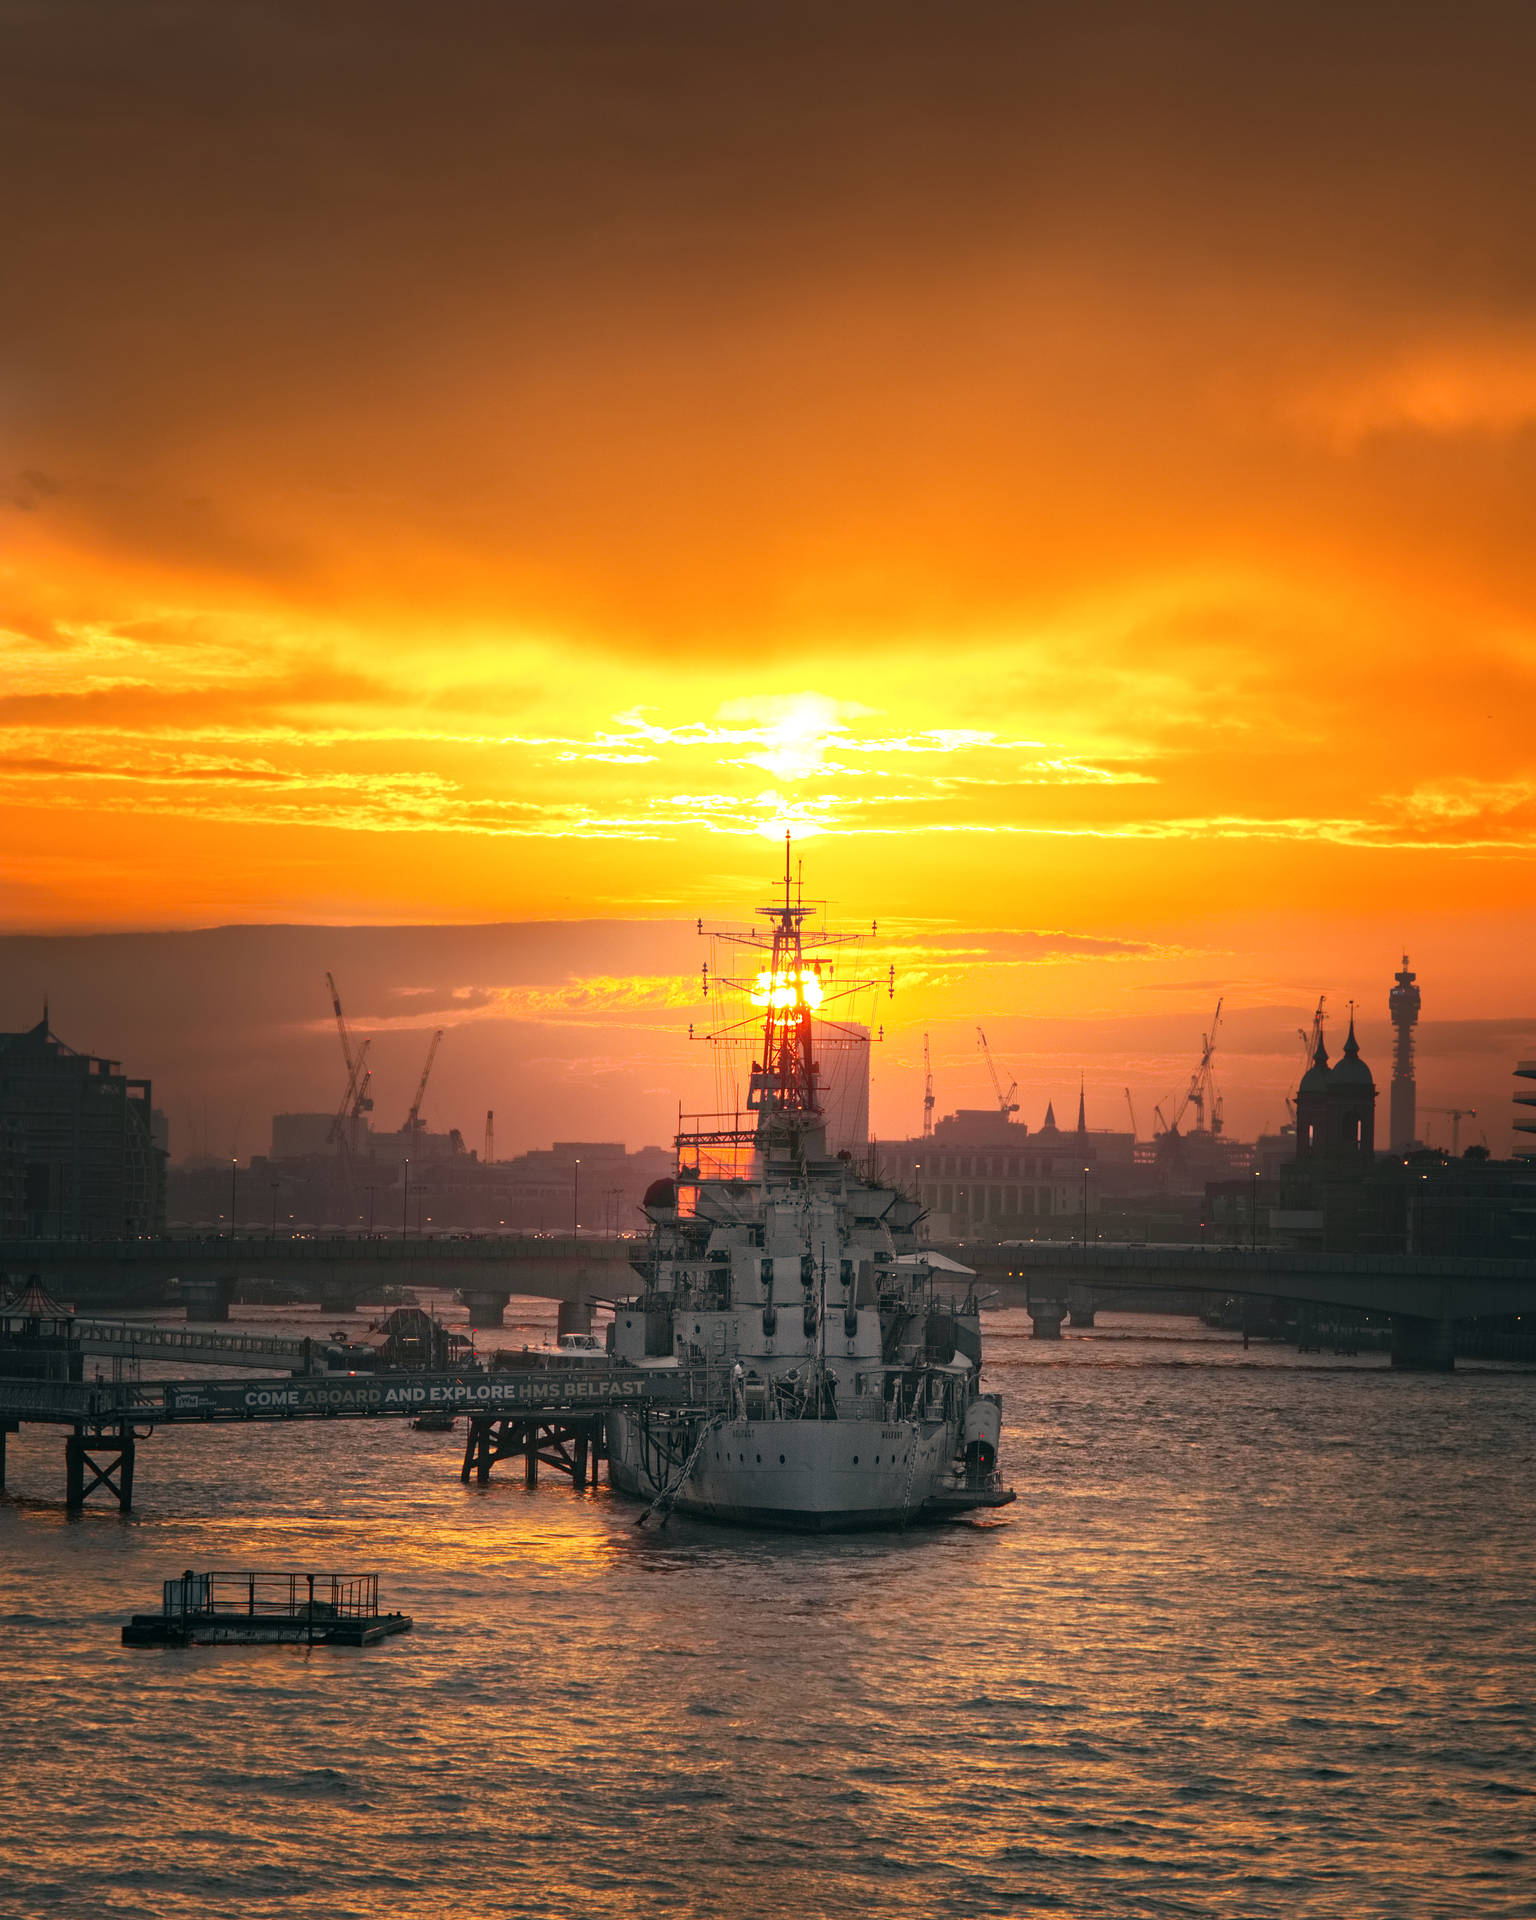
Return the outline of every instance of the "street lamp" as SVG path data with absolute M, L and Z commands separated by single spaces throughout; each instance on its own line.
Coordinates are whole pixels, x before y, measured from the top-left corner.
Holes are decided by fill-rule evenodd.
M 366 1189 L 368 1196 L 368 1236 L 372 1237 L 374 1226 L 374 1210 L 375 1202 L 374 1198 L 376 1190 L 375 1184 L 369 1184 Z
M 275 1240 L 277 1228 L 277 1220 L 279 1183 L 276 1179 L 269 1183 L 272 1197 L 271 1236 Z
M 409 1161 L 408 1157 L 403 1160 L 402 1241 L 408 1237 L 409 1179 Z
M 579 1170 L 581 1162 L 579 1157 L 574 1160 L 573 1173 L 573 1209 L 572 1213 L 573 1229 L 573 1237 L 579 1237 Z
M 234 1238 L 236 1227 L 236 1208 L 238 1159 L 232 1155 L 231 1165 L 230 1238 Z
M 1251 1203 L 1251 1250 L 1257 1252 L 1257 1226 L 1259 1195 L 1260 1169 L 1254 1168 L 1252 1172 Z
M 1086 1250 L 1088 1234 L 1088 1181 L 1090 1169 L 1086 1164 L 1082 1170 L 1082 1244 Z

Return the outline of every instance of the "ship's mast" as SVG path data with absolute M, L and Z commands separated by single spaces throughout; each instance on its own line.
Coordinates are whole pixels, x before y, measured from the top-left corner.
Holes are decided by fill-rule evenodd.
M 813 1013 L 822 1000 L 819 962 L 807 966 L 803 952 L 802 925 L 809 912 L 792 884 L 790 832 L 786 832 L 782 902 L 757 910 L 773 924 L 768 968 L 759 974 L 752 996 L 764 1009 L 760 1059 L 753 1062 L 747 1106 L 757 1112 L 758 1144 L 800 1146 L 808 1133 L 822 1124 L 813 1036 Z

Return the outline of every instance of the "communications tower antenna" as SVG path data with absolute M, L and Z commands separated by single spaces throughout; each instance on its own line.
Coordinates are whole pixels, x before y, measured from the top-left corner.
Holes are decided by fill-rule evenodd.
M 494 1110 L 488 1110 L 486 1116 L 483 1152 L 483 1163 L 487 1165 L 494 1164 L 495 1154 Z
M 1393 1152 L 1405 1151 L 1412 1146 L 1416 1137 L 1416 1092 L 1414 1074 L 1414 1031 L 1420 1014 L 1421 996 L 1406 953 L 1389 995 L 1389 1012 L 1394 1030 L 1393 1064 L 1390 1094 L 1389 1146 Z
M 922 1138 L 927 1139 L 933 1135 L 935 1100 L 929 1034 L 925 1032 L 923 1040 L 924 1084 L 922 1126 Z

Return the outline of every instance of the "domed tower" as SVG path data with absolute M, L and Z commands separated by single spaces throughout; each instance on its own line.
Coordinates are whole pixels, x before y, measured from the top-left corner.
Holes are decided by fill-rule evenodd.
M 1416 1094 L 1414 1076 L 1414 1029 L 1419 1017 L 1421 998 L 1415 975 L 1409 968 L 1408 955 L 1404 953 L 1402 969 L 1396 974 L 1396 982 L 1389 995 L 1389 1012 L 1394 1028 L 1394 1047 L 1390 1099 L 1389 1139 L 1392 1152 L 1406 1151 L 1413 1145 L 1416 1137 Z
M 1296 1157 L 1298 1161 L 1318 1160 L 1327 1157 L 1329 1134 L 1329 1094 L 1332 1082 L 1332 1074 L 1324 1041 L 1320 1032 L 1313 1061 L 1299 1083 L 1295 1102 Z
M 1367 1169 L 1374 1159 L 1374 1107 L 1377 1095 L 1371 1072 L 1359 1055 L 1352 1008 L 1348 1036 L 1339 1061 L 1332 1071 L 1327 1096 L 1331 1153 L 1338 1164 L 1356 1163 Z

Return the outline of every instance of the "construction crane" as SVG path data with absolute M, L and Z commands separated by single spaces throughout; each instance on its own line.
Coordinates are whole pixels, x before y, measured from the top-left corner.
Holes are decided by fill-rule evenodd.
M 1218 1000 L 1209 1031 L 1203 1034 L 1200 1062 L 1170 1119 L 1165 1117 L 1160 1105 L 1154 1108 L 1155 1121 L 1154 1134 L 1160 1129 L 1167 1134 L 1176 1134 L 1187 1110 L 1193 1105 L 1196 1112 L 1195 1132 L 1218 1134 L 1222 1131 L 1222 1101 L 1214 1080 L 1214 1056 L 1225 996 Z
M 1012 1080 L 1005 1092 L 985 1034 L 979 1024 L 977 1030 L 979 1047 L 983 1051 L 999 1109 L 1005 1120 L 1018 1110 L 1018 1104 L 1014 1097 L 1017 1091 L 1017 1080 Z
M 932 1137 L 934 1125 L 935 1096 L 934 1091 L 929 1034 L 925 1032 L 923 1039 L 924 1082 L 922 1128 L 922 1138 L 927 1139 Z
M 369 1042 L 364 1040 L 360 1049 L 355 1050 L 342 1008 L 333 974 L 327 970 L 326 980 L 348 1074 L 347 1092 L 344 1104 L 350 1111 L 350 1117 L 355 1120 L 374 1107 L 367 1090 L 372 1075 L 364 1071 L 364 1060 Z M 332 1137 L 336 1134 L 333 1126 Z
M 1134 1106 L 1130 1089 L 1128 1087 L 1124 1089 L 1131 1125 L 1133 1141 L 1138 1138 L 1138 1129 Z
M 328 1140 L 349 1153 L 353 1144 L 354 1124 L 363 1110 L 372 1106 L 372 1101 L 367 1096 L 367 1089 L 371 1080 L 371 1071 L 366 1064 L 372 1038 L 367 1038 L 350 1058 L 348 1080 L 342 1100 L 328 1132 Z
M 488 1110 L 486 1116 L 483 1152 L 483 1162 L 487 1165 L 494 1164 L 495 1150 L 494 1110 Z
M 422 1130 L 423 1124 L 420 1118 L 420 1110 L 437 1050 L 444 1035 L 444 1030 L 439 1029 L 434 1032 L 411 1107 L 401 1131 L 407 1135 L 415 1135 Z
M 1444 1109 L 1422 1108 L 1421 1112 L 1443 1115 L 1452 1119 L 1452 1157 L 1459 1156 L 1459 1132 L 1461 1120 L 1468 1117 L 1476 1117 L 1477 1109 Z
M 1320 995 L 1313 1017 L 1310 1030 L 1297 1028 L 1297 1037 L 1302 1044 L 1303 1056 L 1301 1075 L 1305 1075 L 1315 1060 L 1317 1049 L 1322 1039 L 1325 1016 L 1326 995 Z M 1293 1087 L 1285 1096 L 1285 1103 L 1290 1122 L 1295 1122 L 1297 1088 Z

